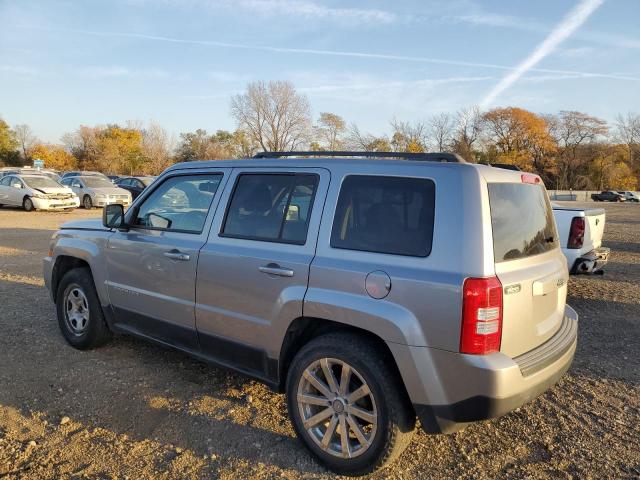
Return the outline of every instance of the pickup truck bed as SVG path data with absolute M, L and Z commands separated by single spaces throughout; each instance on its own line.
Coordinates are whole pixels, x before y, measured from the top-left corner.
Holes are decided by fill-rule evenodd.
M 608 260 L 610 249 L 602 246 L 605 223 L 605 210 L 601 208 L 584 209 L 553 204 L 553 211 L 558 231 L 561 247 L 566 259 L 570 273 L 601 273 Z

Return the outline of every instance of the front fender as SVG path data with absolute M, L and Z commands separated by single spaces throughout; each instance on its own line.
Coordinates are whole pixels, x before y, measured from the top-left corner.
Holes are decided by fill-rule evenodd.
M 54 275 L 63 257 L 69 257 L 78 259 L 87 263 L 91 270 L 94 282 L 100 301 L 103 306 L 109 306 L 108 294 L 106 288 L 106 271 L 104 257 L 104 250 L 107 246 L 108 238 L 111 232 L 105 231 L 103 232 L 92 232 L 91 239 L 87 238 L 83 238 L 83 234 L 72 234 L 67 236 L 63 235 L 59 236 L 54 249 L 53 264 L 53 269 Z

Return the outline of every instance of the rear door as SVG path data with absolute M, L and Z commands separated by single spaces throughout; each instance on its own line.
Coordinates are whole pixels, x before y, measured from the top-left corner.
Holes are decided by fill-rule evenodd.
M 488 184 L 494 251 L 495 271 L 503 287 L 503 322 L 501 352 L 514 357 L 533 349 L 552 337 L 561 326 L 566 300 L 568 275 L 566 262 L 561 252 L 550 202 L 542 184 L 496 182 Z
M 280 343 L 276 347 L 274 338 L 280 340 L 290 321 L 302 315 L 302 305 L 308 282 L 309 267 L 315 253 L 317 234 L 324 200 L 329 182 L 329 171 L 322 169 L 309 168 L 269 169 L 235 169 L 220 204 L 227 204 L 226 210 L 220 209 L 213 224 L 209 239 L 200 254 L 196 291 L 196 324 L 201 345 L 205 354 L 224 363 L 231 363 L 258 376 L 267 376 L 265 358 L 277 355 Z

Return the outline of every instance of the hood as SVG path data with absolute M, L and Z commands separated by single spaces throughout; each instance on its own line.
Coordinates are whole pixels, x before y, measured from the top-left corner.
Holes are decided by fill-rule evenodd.
M 60 186 L 62 187 L 55 187 L 37 188 L 31 188 L 35 190 L 42 192 L 46 194 L 73 194 L 72 190 L 66 187 Z
M 86 220 L 75 220 L 63 223 L 60 228 L 63 230 L 67 229 L 86 230 L 107 230 L 103 225 L 101 219 L 90 219 Z
M 118 187 L 102 187 L 98 188 L 91 188 L 94 192 L 98 194 L 109 195 L 129 195 L 128 191 Z

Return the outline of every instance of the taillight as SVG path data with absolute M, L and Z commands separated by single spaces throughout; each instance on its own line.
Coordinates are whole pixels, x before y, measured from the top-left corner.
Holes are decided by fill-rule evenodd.
M 540 177 L 534 174 L 523 174 L 522 173 L 521 178 L 522 183 L 538 184 L 542 182 L 541 181 Z
M 583 246 L 585 229 L 585 221 L 584 217 L 574 217 L 571 223 L 568 242 L 568 248 L 575 249 L 581 248 Z
M 467 278 L 463 285 L 462 330 L 461 328 L 460 352 L 468 354 L 486 354 L 500 350 L 503 312 L 502 285 L 496 276 L 489 278 Z

